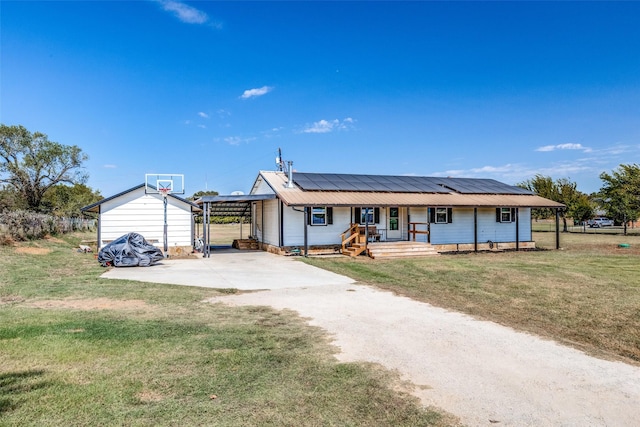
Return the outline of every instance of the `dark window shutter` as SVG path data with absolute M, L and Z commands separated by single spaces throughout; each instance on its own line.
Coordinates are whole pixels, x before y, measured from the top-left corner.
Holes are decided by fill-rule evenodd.
M 452 208 L 447 208 L 447 219 L 448 223 L 452 223 Z
M 429 216 L 429 222 L 431 223 L 435 223 L 435 208 L 428 208 Z
M 516 222 L 516 208 L 512 208 L 511 211 L 511 220 L 512 222 Z
M 312 209 L 309 207 L 305 207 L 304 209 L 307 219 L 307 224 L 310 225 L 311 225 L 311 218 L 312 214 L 311 213 Z
M 374 223 L 378 224 L 379 222 L 380 224 L 380 208 L 376 207 L 375 209 L 374 207 Z
M 361 216 L 361 208 L 357 207 L 354 210 L 355 215 L 354 216 L 354 223 L 358 224 L 359 222 L 360 224 Z
M 496 222 L 501 222 L 501 208 L 496 208 Z
M 333 224 L 333 208 L 331 207 L 327 207 L 326 210 L 327 224 Z

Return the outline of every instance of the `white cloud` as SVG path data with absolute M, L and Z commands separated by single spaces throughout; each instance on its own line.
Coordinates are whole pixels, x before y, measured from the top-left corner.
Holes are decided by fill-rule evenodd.
M 535 151 L 542 152 L 548 152 L 558 150 L 580 150 L 584 152 L 591 152 L 590 148 L 582 146 L 581 144 L 571 143 L 563 143 L 565 144 L 551 145 L 543 146 L 536 149 Z
M 305 133 L 327 133 L 333 131 L 335 126 L 340 122 L 337 119 L 332 121 L 322 120 L 315 122 L 310 126 L 306 127 L 303 131 Z
M 253 138 L 244 138 L 236 136 L 232 136 L 230 137 L 226 137 L 222 140 L 230 145 L 239 145 L 242 143 L 248 143 L 256 139 L 257 138 L 251 137 Z
M 249 89 L 244 91 L 240 98 L 243 99 L 247 99 L 255 97 L 262 96 L 268 93 L 273 90 L 273 87 L 268 86 L 264 86 L 260 88 Z
M 307 126 L 303 129 L 302 133 L 325 133 L 342 130 L 348 130 L 352 128 L 355 122 L 354 119 L 349 117 L 342 120 L 335 119 L 330 121 L 324 119 Z
M 203 118 L 209 118 L 209 115 L 204 112 L 199 112 L 198 115 Z
M 157 0 L 157 1 L 165 11 L 173 13 L 181 22 L 192 24 L 205 24 L 209 19 L 207 14 L 193 7 L 176 0 Z
M 109 169 L 113 169 L 117 168 L 117 165 L 111 164 L 107 164 L 103 165 L 103 167 Z

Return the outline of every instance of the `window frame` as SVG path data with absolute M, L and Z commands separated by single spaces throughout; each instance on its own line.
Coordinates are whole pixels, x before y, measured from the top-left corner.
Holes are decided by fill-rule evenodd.
M 312 206 L 308 208 L 308 213 L 307 224 L 311 226 L 327 226 L 333 224 L 333 208 L 326 206 Z M 323 223 L 315 223 L 313 218 L 319 218 L 323 218 Z
M 496 209 L 496 222 L 503 223 L 512 223 L 516 221 L 516 217 L 517 213 L 516 208 L 506 207 L 500 207 Z M 508 220 L 506 219 L 508 216 Z
M 357 222 L 359 225 L 363 225 L 367 224 L 365 215 L 366 215 L 366 210 L 369 209 L 368 215 L 369 213 L 371 220 L 368 224 L 380 224 L 380 207 L 355 207 L 355 213 Z

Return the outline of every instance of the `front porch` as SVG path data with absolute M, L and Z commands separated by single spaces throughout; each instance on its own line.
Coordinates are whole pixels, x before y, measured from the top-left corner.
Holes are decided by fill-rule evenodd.
M 419 233 L 428 234 L 428 232 L 416 232 L 413 226 L 413 241 L 403 241 L 401 240 L 389 241 L 385 240 L 386 235 L 385 230 L 380 230 L 374 225 L 351 224 L 351 226 L 341 234 L 342 246 L 341 253 L 348 256 L 355 257 L 363 253 L 374 259 L 389 258 L 414 257 L 438 255 L 438 251 L 430 244 L 425 242 L 415 242 L 415 235 Z

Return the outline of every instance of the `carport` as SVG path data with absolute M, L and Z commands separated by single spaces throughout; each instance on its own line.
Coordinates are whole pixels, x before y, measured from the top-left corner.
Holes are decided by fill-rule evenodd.
M 265 200 L 272 200 L 276 198 L 276 194 L 261 194 L 259 195 L 226 195 L 204 196 L 194 202 L 202 208 L 203 222 L 203 238 L 204 244 L 203 253 L 203 257 L 210 257 L 211 248 L 210 247 L 211 237 L 209 232 L 210 220 L 211 216 L 234 217 L 239 217 L 243 219 L 252 215 L 254 204 L 261 203 Z

